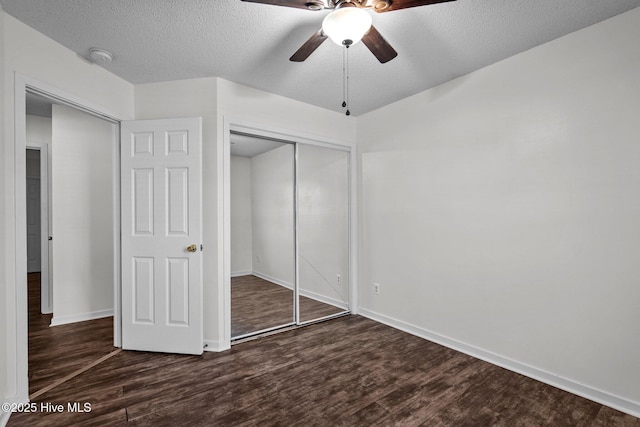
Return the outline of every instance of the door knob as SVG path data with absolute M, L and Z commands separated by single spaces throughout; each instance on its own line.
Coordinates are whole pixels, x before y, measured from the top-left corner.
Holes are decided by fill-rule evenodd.
M 196 244 L 192 244 L 190 245 L 185 249 L 189 252 L 195 252 L 197 251 L 197 247 Z

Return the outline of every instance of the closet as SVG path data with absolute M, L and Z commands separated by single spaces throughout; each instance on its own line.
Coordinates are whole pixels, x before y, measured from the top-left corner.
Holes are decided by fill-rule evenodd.
M 230 224 L 231 262 L 231 339 L 237 340 L 283 328 L 320 321 L 349 313 L 350 257 L 349 207 L 350 203 L 350 152 L 345 149 L 278 140 L 232 132 L 230 154 Z

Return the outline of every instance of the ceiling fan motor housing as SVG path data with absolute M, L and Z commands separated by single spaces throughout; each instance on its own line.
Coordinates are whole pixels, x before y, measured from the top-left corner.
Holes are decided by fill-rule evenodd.
M 306 7 L 310 10 L 315 10 L 313 11 L 321 10 L 324 8 L 324 4 L 322 0 L 310 0 L 305 3 Z
M 367 8 L 372 7 L 376 12 L 381 12 L 387 9 L 391 6 L 392 0 L 371 0 L 370 2 L 367 0 L 335 0 L 328 3 L 333 5 L 333 8 L 337 9 L 341 7 L 354 7 Z
M 385 10 L 389 8 L 391 4 L 391 0 L 374 0 L 372 4 L 373 7 L 375 11 L 380 12 Z

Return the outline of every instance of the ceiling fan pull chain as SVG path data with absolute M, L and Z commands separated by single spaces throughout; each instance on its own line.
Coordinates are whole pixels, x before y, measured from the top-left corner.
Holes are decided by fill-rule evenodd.
M 346 52 L 346 73 L 345 77 L 346 85 L 346 96 L 345 94 L 346 102 L 346 108 L 347 106 L 346 115 L 349 116 L 350 114 L 350 110 L 348 109 L 349 101 L 349 50 L 349 46 L 348 44 L 345 48 Z
M 343 50 L 343 65 L 342 69 L 343 75 L 343 82 L 342 80 L 343 86 L 343 98 L 342 107 L 344 108 L 347 106 L 346 99 L 346 54 L 345 50 Z

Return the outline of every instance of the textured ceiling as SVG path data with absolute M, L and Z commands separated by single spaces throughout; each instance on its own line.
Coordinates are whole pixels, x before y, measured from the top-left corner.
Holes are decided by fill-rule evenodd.
M 114 54 L 114 61 L 104 67 L 134 84 L 201 77 L 216 76 L 336 111 L 342 111 L 342 49 L 329 41 L 325 42 L 304 63 L 292 63 L 287 58 L 320 27 L 327 10 L 319 12 L 229 0 L 0 0 L 6 12 L 83 56 L 87 56 L 91 47 L 105 48 Z M 362 43 L 350 48 L 350 109 L 354 115 L 362 114 L 473 71 L 566 34 L 639 6 L 640 0 L 459 0 L 452 2 L 373 15 L 374 25 L 398 52 L 398 57 L 386 64 L 380 64 Z

